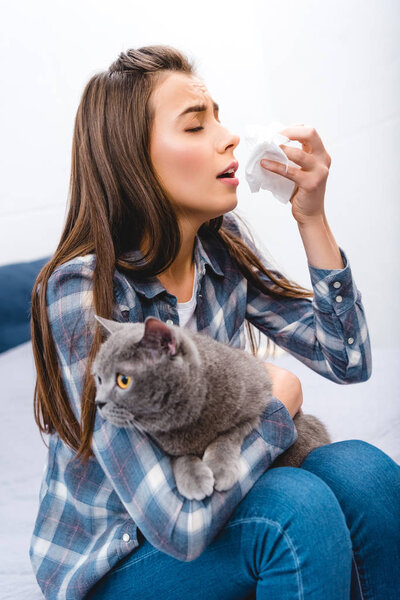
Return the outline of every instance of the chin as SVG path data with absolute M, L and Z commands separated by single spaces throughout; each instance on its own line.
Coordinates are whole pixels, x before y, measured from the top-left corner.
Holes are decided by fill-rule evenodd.
M 225 202 L 223 206 L 222 204 L 218 213 L 214 213 L 210 218 L 216 218 L 225 214 L 235 209 L 238 203 L 238 200 L 235 194 L 235 197 L 231 199 L 229 203 Z
M 202 223 L 207 222 L 212 219 L 217 218 L 235 209 L 238 203 L 238 199 L 236 194 L 232 194 L 230 198 L 221 203 L 221 198 L 215 198 L 212 206 L 202 207 L 201 214 Z
M 236 194 L 232 195 L 233 196 L 230 201 L 229 206 L 225 211 L 226 212 L 228 212 L 236 208 L 236 207 L 238 203 L 238 199 Z

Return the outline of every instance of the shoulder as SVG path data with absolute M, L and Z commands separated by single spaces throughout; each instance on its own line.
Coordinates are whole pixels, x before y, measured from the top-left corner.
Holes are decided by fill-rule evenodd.
M 265 257 L 258 247 L 253 234 L 248 224 L 242 220 L 240 216 L 231 211 L 228 213 L 224 214 L 224 217 L 222 227 L 231 234 L 242 241 L 248 249 L 252 251 L 262 262 L 265 262 Z
M 224 213 L 223 223 L 223 227 L 233 233 L 242 238 L 243 236 L 243 232 L 239 218 L 236 214 L 231 211 L 225 214 Z
M 231 233 L 243 241 L 252 251 L 257 253 L 257 249 L 253 234 L 249 226 L 240 216 L 236 214 L 231 211 L 231 212 L 224 214 L 223 227 Z
M 238 215 L 230 212 L 224 215 L 223 225 L 243 242 L 255 255 L 265 268 L 276 275 L 281 276 L 283 272 L 280 266 L 260 237 L 254 234 L 249 224 Z
M 96 264 L 96 254 L 88 254 L 76 257 L 60 265 L 53 270 L 48 280 L 46 294 L 47 304 L 51 306 L 55 302 L 63 302 L 63 309 L 67 310 L 73 306 L 75 308 L 88 308 L 93 306 L 93 281 Z M 121 310 L 135 307 L 138 301 L 137 295 L 124 274 L 115 268 L 113 275 L 113 290 L 116 304 Z
M 74 258 L 58 266 L 53 270 L 48 279 L 46 289 L 46 302 L 52 316 L 55 311 L 66 313 L 91 304 L 92 292 L 92 280 L 95 263 L 95 258 L 93 254 Z
M 92 279 L 96 264 L 96 256 L 93 254 L 88 254 L 84 256 L 79 256 L 61 264 L 53 270 L 48 280 L 49 284 L 53 285 L 57 282 L 63 281 L 64 286 L 68 280 L 80 279 L 86 279 L 84 278 Z

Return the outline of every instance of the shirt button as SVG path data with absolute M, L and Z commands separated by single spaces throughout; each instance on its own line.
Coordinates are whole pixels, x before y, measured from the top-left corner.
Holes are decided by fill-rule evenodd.
M 348 341 L 349 344 L 353 344 L 354 340 L 354 338 L 350 337 L 349 337 L 347 341 Z
M 122 538 L 124 542 L 128 542 L 130 539 L 130 535 L 128 533 L 124 533 L 122 537 Z
M 336 298 L 336 302 L 340 302 L 338 303 L 342 302 L 342 296 L 338 295 Z
M 173 325 L 173 321 L 170 319 L 169 318 L 166 322 L 166 324 L 170 326 Z
M 337 281 L 333 283 L 333 285 L 335 288 L 339 288 L 341 285 L 342 284 L 338 281 Z

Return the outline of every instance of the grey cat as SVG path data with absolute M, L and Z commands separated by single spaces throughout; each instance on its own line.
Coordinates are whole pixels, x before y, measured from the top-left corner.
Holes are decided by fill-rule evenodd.
M 217 491 L 229 490 L 238 479 L 240 453 L 243 440 L 259 424 L 261 415 L 270 401 L 272 394 L 272 384 L 269 374 L 259 359 L 241 349 L 233 348 L 206 335 L 173 325 L 169 326 L 155 317 L 147 317 L 144 323 L 122 323 L 95 316 L 107 336 L 96 356 L 91 370 L 96 382 L 96 405 L 104 418 L 121 427 L 135 427 L 148 435 L 170 456 L 178 491 L 187 498 L 199 500 L 212 494 L 214 486 Z M 298 413 L 293 417 L 298 436 L 296 441 L 273 462 L 272 466 L 299 466 L 310 451 L 319 446 L 332 443 L 324 424 L 313 415 Z

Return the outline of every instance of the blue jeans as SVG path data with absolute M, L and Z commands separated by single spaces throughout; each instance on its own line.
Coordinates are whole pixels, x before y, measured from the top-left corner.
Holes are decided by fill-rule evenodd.
M 156 549 L 140 535 L 140 546 L 123 559 L 94 586 L 86 598 L 101 600 L 119 598 L 124 600 L 161 598 L 165 600 L 241 600 L 253 598 L 271 600 L 363 600 L 400 600 L 400 467 L 386 454 L 375 446 L 360 440 L 347 440 L 319 447 L 309 454 L 300 468 L 278 467 L 267 470 L 237 506 L 229 521 L 199 557 L 189 562 L 180 561 Z

